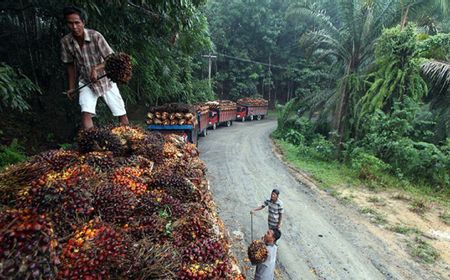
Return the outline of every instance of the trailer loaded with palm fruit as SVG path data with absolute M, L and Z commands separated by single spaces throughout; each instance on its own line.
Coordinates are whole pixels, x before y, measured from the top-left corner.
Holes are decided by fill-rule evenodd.
M 209 101 L 204 104 L 209 107 L 209 116 L 208 127 L 215 129 L 221 125 L 226 125 L 227 127 L 231 126 L 233 122 L 236 118 L 236 103 L 232 101 L 226 100 L 219 100 L 215 101 Z
M 0 274 L 2 279 L 244 279 L 236 266 L 236 261 L 230 252 L 229 237 L 217 213 L 205 176 L 205 165 L 199 158 L 196 146 L 186 142 L 178 135 L 143 130 L 136 127 L 118 126 L 92 129 L 80 132 L 78 139 L 78 150 L 52 150 L 34 156 L 27 161 L 7 168 L 0 171 Z M 195 122 L 186 110 L 183 117 L 176 117 L 179 122 Z M 161 116 L 158 120 L 168 122 Z
M 148 129 L 152 131 L 158 131 L 165 134 L 174 133 L 182 136 L 189 142 L 196 144 L 198 143 L 198 135 L 206 136 L 207 132 L 206 133 L 208 122 L 208 108 L 204 106 L 203 107 L 177 103 L 171 103 L 159 106 L 151 107 L 148 113 L 146 122 L 148 125 Z
M 243 122 L 247 120 L 260 120 L 264 118 L 267 114 L 268 110 L 268 101 L 264 99 L 260 98 L 242 98 L 237 100 L 237 107 L 236 118 Z

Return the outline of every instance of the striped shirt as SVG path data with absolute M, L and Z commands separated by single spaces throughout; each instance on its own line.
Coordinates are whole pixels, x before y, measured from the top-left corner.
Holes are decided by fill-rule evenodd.
M 84 29 L 84 44 L 81 50 L 78 43 L 71 33 L 68 34 L 61 39 L 61 60 L 65 63 L 75 63 L 75 68 L 76 66 L 79 81 L 84 84 L 90 81 L 90 74 L 93 67 L 104 62 L 104 60 L 109 54 L 113 53 L 113 51 L 104 38 L 102 34 L 94 30 L 88 29 Z M 112 83 L 106 76 L 89 86 L 98 96 L 104 95 L 112 87 Z M 104 70 L 98 72 L 98 77 L 104 75 Z
M 283 206 L 283 202 L 279 199 L 278 198 L 276 202 L 272 202 L 272 200 L 270 199 L 266 199 L 268 200 L 265 200 L 263 205 L 264 207 L 268 206 L 269 208 L 268 221 L 269 227 L 276 227 L 278 226 L 280 214 L 284 213 Z

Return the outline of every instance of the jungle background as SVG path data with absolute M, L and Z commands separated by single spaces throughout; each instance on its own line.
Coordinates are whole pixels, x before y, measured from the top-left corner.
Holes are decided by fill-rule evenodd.
M 196 0 L 104 1 L 74 1 L 70 3 L 84 8 L 89 15 L 87 26 L 102 33 L 114 50 L 129 53 L 134 61 L 133 78 L 129 84 L 120 88 L 133 124 L 143 123 L 147 106 L 173 102 L 194 103 L 218 98 L 235 100 L 240 97 L 257 96 L 267 99 L 278 114 L 278 128 L 273 135 L 297 157 L 313 161 L 345 165 L 366 181 L 405 186 L 419 184 L 431 192 L 448 197 L 450 181 L 450 64 L 450 21 L 448 0 L 366 0 L 312 1 L 252 0 L 240 1 Z M 0 162 L 2 166 L 22 160 L 28 156 L 47 149 L 67 146 L 74 142 L 80 123 L 79 105 L 61 94 L 66 88 L 65 68 L 60 59 L 60 39 L 68 32 L 62 16 L 62 8 L 69 3 L 59 1 L 5 0 L 0 5 Z M 99 102 L 96 125 L 111 122 L 112 118 L 104 103 Z M 209 54 L 215 56 L 211 61 L 212 82 L 209 86 L 208 72 Z

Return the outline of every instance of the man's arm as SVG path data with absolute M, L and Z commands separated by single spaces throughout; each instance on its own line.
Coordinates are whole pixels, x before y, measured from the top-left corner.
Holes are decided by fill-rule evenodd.
M 98 76 L 97 72 L 101 71 L 103 70 L 105 65 L 103 64 L 105 63 L 101 63 L 97 65 L 93 67 L 92 67 L 90 75 L 91 81 L 93 82 L 97 81 Z
M 277 228 L 280 228 L 281 227 L 282 217 L 282 213 L 279 213 L 279 218 L 277 226 Z
M 250 214 L 252 214 L 257 211 L 261 210 L 265 208 L 265 205 L 262 205 L 250 211 Z
M 72 99 L 75 93 L 74 91 L 75 87 L 76 77 L 76 72 L 75 65 L 72 61 L 72 63 L 66 63 L 66 66 L 68 78 L 68 88 L 69 90 L 67 92 L 69 98 Z

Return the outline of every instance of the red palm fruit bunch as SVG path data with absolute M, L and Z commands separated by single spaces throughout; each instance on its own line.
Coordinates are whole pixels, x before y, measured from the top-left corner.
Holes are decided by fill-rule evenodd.
M 115 156 L 119 156 L 126 155 L 127 151 L 121 143 L 119 138 L 115 135 L 107 128 L 101 128 L 93 127 L 95 128 L 85 129 L 80 131 L 77 140 L 80 153 L 86 153 L 94 151 L 111 151 Z
M 163 189 L 169 194 L 173 197 L 185 202 L 194 202 L 199 200 L 200 196 L 199 190 L 195 186 L 195 185 L 186 178 L 175 174 L 171 171 L 164 170 L 166 171 L 161 170 L 160 172 L 154 174 L 153 179 L 149 183 L 149 187 L 152 189 Z
M 58 172 L 77 162 L 79 157 L 79 153 L 75 151 L 65 150 L 60 149 L 58 150 L 52 150 L 44 152 L 34 157 L 30 162 L 46 163 L 50 165 L 54 171 Z
M 213 234 L 213 224 L 211 220 L 202 215 L 196 214 L 198 215 L 188 215 L 183 218 L 179 219 L 173 223 L 173 233 L 174 243 L 178 246 L 184 246 L 192 242 L 203 239 L 211 237 Z
M 203 162 L 198 158 L 194 158 L 186 160 L 181 160 L 173 167 L 173 171 L 177 174 L 181 176 L 183 176 L 187 178 L 197 186 L 199 185 L 202 180 L 205 176 L 206 168 Z
M 125 125 L 121 126 L 112 127 L 111 132 L 120 139 L 121 144 L 125 146 L 132 151 L 136 149 L 140 142 L 143 141 L 146 136 L 145 132 L 140 128 L 138 127 L 126 126 Z
M 169 142 L 165 142 L 163 146 L 163 154 L 165 158 L 181 158 L 183 154 L 182 153 L 180 149 L 173 143 Z
M 32 187 L 43 186 L 49 186 L 58 183 L 63 182 L 69 186 L 73 186 L 85 182 L 94 176 L 95 174 L 94 170 L 86 164 L 75 164 L 59 172 L 53 171 L 43 175 L 39 178 L 31 182 Z
M 21 207 L 29 209 L 34 212 L 39 213 L 46 213 L 48 217 L 50 217 L 54 223 L 54 230 L 60 235 L 66 235 L 72 233 L 75 227 L 83 220 L 89 219 L 89 217 L 94 213 L 94 201 L 92 195 L 87 189 L 87 187 L 82 185 L 76 186 L 69 186 L 62 182 L 49 186 L 40 187 L 36 186 L 31 188 L 26 196 L 22 197 L 18 204 Z
M 127 268 L 126 274 L 124 275 L 126 279 L 175 279 L 177 269 L 181 260 L 175 249 L 168 242 L 161 244 L 154 243 L 149 239 L 144 237 L 134 244 L 133 245 L 128 256 L 124 261 Z
M 192 143 L 186 143 L 184 147 L 184 152 L 192 158 L 194 157 L 198 157 L 199 155 L 199 153 L 196 145 Z
M 140 215 L 135 218 L 133 222 L 124 226 L 124 230 L 137 240 L 141 239 L 145 237 L 154 242 L 163 243 L 170 239 L 172 234 L 172 222 L 168 219 L 168 215 L 163 211 L 156 213 L 149 213 L 145 215 Z
M 215 239 L 211 238 L 202 239 L 192 243 L 184 249 L 182 254 L 183 256 L 182 267 L 179 273 L 179 279 L 226 279 L 231 270 L 231 266 L 228 260 L 228 247 L 223 245 L 228 243 L 224 240 Z
M 96 220 L 91 220 L 75 233 L 73 237 L 69 239 L 67 243 L 63 245 L 61 256 L 61 263 L 58 274 L 57 279 L 108 279 L 113 275 L 117 275 L 122 268 L 122 261 L 127 255 L 129 244 L 127 240 L 123 234 L 115 230 L 109 224 Z
M 141 141 L 138 144 L 133 151 L 135 155 L 140 155 L 145 157 L 152 161 L 156 164 L 162 164 L 164 157 L 163 149 L 165 141 L 164 137 L 161 133 L 157 132 L 147 132 L 145 138 Z
M 105 71 L 107 75 L 113 82 L 125 84 L 131 79 L 132 73 L 132 63 L 131 58 L 128 54 L 121 52 L 117 53 L 113 53 L 107 56 L 105 60 Z
M 29 210 L 14 210 L 3 211 L 0 215 L 0 274 L 2 279 L 54 279 L 56 272 L 56 268 L 59 262 L 57 255 L 59 246 L 50 221 L 44 214 L 36 214 Z
M 107 184 L 98 187 L 95 192 L 95 202 L 96 208 L 104 221 L 121 226 L 125 225 L 133 221 L 136 209 L 139 202 L 135 193 L 128 188 L 122 186 Z
M 140 214 L 151 213 L 161 211 L 166 211 L 171 217 L 178 218 L 184 215 L 186 212 L 180 200 L 172 197 L 165 191 L 161 189 L 154 189 L 147 192 L 140 197 L 138 209 Z
M 98 172 L 106 172 L 116 167 L 116 163 L 112 152 L 108 151 L 101 152 L 95 151 L 94 152 L 90 152 L 85 154 L 81 156 L 79 160 L 83 163 L 87 164 L 89 166 L 93 169 Z
M 145 193 L 147 189 L 147 184 L 142 176 L 145 172 L 141 168 L 135 167 L 129 167 L 125 166 L 119 168 L 114 171 L 111 178 L 111 182 L 116 185 L 129 188 L 133 192 L 138 195 L 141 195 Z
M 265 243 L 261 240 L 255 240 L 249 245 L 248 250 L 248 257 L 253 265 L 256 265 L 262 263 L 267 259 L 268 253 Z
M 21 193 L 26 192 L 29 187 L 30 183 L 36 178 L 38 178 L 51 171 L 51 166 L 45 163 L 29 162 L 25 162 L 14 165 L 5 168 L 0 171 L 0 204 L 12 206 L 14 205 L 17 198 Z
M 126 167 L 124 166 L 135 168 L 139 168 L 143 170 L 143 174 L 146 176 L 151 176 L 154 166 L 154 162 L 143 156 L 137 155 L 131 155 L 133 156 L 116 158 L 115 161 L 117 167 Z

